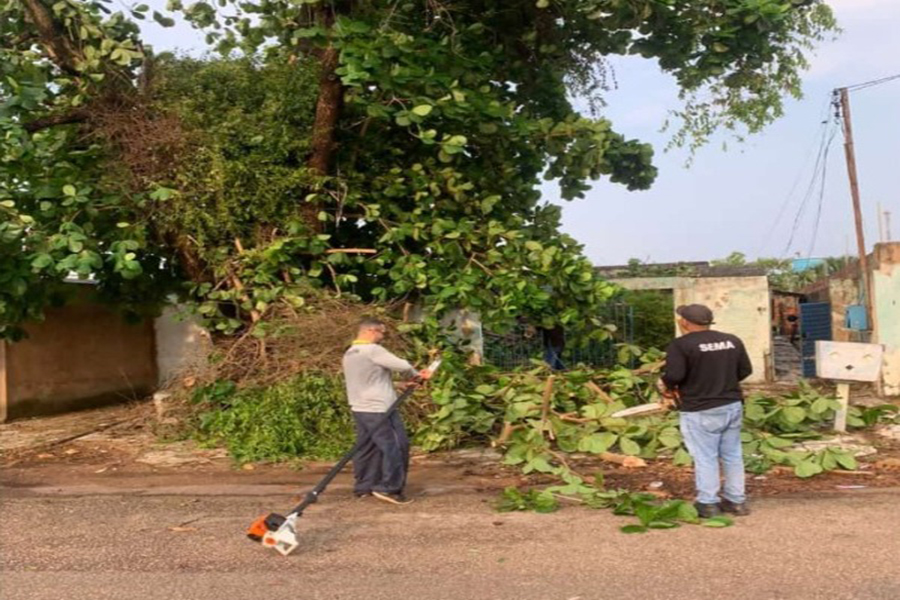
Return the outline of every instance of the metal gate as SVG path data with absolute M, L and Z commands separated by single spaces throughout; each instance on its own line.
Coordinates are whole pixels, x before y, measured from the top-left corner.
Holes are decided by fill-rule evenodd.
M 807 378 L 816 377 L 815 342 L 821 340 L 832 340 L 831 311 L 830 303 L 802 303 L 799 305 L 800 311 L 800 323 L 802 366 L 802 375 Z

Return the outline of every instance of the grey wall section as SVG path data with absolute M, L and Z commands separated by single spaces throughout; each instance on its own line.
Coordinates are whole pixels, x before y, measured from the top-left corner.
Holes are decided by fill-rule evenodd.
M 12 344 L 6 344 L 3 370 L 6 379 L 5 394 L 7 418 L 16 418 L 64 411 L 141 398 L 152 392 L 158 383 L 153 323 L 149 321 L 133 324 L 125 322 L 120 315 L 102 305 L 80 299 L 64 307 L 49 309 L 43 322 L 27 326 L 28 339 Z
M 155 320 L 154 325 L 156 344 L 156 357 L 160 386 L 165 387 L 189 371 L 196 371 L 206 364 L 212 345 L 209 333 L 197 324 L 196 319 L 181 312 L 177 306 L 166 307 L 161 316 Z
M 753 374 L 748 378 L 748 382 L 766 381 L 770 372 L 772 346 L 771 331 L 771 305 L 768 281 L 766 276 L 742 276 L 738 277 L 674 277 L 613 279 L 612 282 L 631 290 L 672 289 L 675 306 L 696 303 L 707 305 L 716 314 L 714 329 L 734 334 L 744 341 L 753 365 Z M 676 316 L 673 312 L 673 336 L 676 335 Z

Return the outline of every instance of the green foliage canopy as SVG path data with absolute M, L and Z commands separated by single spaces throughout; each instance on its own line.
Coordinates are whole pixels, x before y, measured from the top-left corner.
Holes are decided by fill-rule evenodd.
M 263 334 L 267 316 L 283 307 L 295 311 L 312 293 L 353 294 L 366 300 L 419 302 L 436 314 L 461 305 L 480 311 L 489 325 L 524 314 L 545 325 L 591 322 L 613 289 L 596 278 L 578 243 L 559 231 L 560 208 L 540 202 L 540 179 L 557 181 L 564 199 L 582 198 L 593 180 L 605 176 L 634 190 L 649 188 L 656 174 L 649 145 L 623 137 L 604 117 L 579 115 L 570 105 L 570 93 L 601 99 L 608 55 L 636 54 L 655 61 L 676 79 L 686 98 L 675 143 L 702 143 L 717 127 L 755 131 L 780 114 L 783 94 L 797 95 L 805 51 L 835 26 L 828 7 L 816 0 L 474 0 L 370 1 L 271 0 L 171 3 L 169 8 L 208 32 L 207 41 L 226 56 L 239 49 L 248 58 L 198 61 L 156 57 L 141 44 L 136 23 L 147 16 L 147 6 L 115 14 L 106 1 L 3 0 L 0 93 L 0 334 L 18 336 L 20 323 L 37 317 L 62 278 L 72 274 L 95 277 L 108 296 L 127 305 L 158 302 L 173 290 L 193 300 L 212 326 L 228 333 L 251 323 Z M 153 13 L 158 23 L 171 24 L 170 17 Z

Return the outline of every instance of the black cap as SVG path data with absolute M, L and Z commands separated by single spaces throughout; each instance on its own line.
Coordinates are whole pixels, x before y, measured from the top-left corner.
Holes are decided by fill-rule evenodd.
M 707 306 L 699 304 L 691 304 L 689 305 L 682 305 L 676 308 L 676 313 L 686 320 L 696 325 L 705 326 L 713 324 L 713 313 Z

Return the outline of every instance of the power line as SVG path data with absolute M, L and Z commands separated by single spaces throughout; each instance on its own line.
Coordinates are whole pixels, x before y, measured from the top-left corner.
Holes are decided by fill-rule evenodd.
M 822 172 L 820 184 L 818 203 L 812 236 L 807 257 L 808 261 L 812 256 L 817 237 L 822 211 L 827 174 L 828 156 L 832 142 L 837 132 L 836 120 L 826 145 L 823 160 Z
M 790 250 L 800 225 L 800 223 L 808 205 L 816 190 L 820 185 L 820 178 L 824 173 L 824 161 L 827 157 L 829 148 L 834 136 L 835 120 L 826 120 L 822 122 L 822 134 L 816 159 L 811 177 L 805 193 L 794 219 L 788 240 L 779 258 L 785 258 Z
M 895 80 L 900 79 L 900 74 L 893 75 L 848 86 L 844 87 L 849 91 L 856 91 L 883 84 Z
M 821 152 L 821 141 L 825 133 L 825 126 L 828 121 L 828 115 L 831 104 L 830 98 L 823 104 L 822 115 L 820 122 L 820 130 L 810 145 L 801 167 L 796 176 L 787 195 L 786 195 L 776 216 L 772 224 L 769 228 L 757 252 L 757 256 L 761 256 L 779 225 L 804 174 L 816 147 L 818 143 Z

